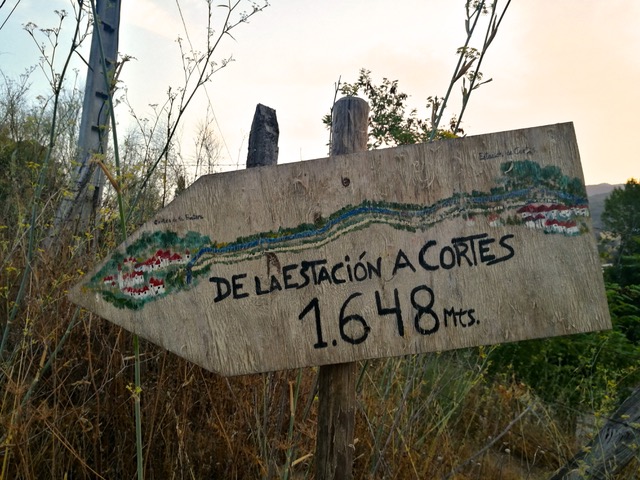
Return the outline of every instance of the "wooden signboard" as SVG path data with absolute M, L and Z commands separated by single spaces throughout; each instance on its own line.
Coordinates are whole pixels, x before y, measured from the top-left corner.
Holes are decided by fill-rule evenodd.
M 228 376 L 491 344 L 611 328 L 573 126 L 569 123 L 402 147 L 202 177 L 142 227 L 70 292 L 73 301 L 109 320 L 205 368 Z

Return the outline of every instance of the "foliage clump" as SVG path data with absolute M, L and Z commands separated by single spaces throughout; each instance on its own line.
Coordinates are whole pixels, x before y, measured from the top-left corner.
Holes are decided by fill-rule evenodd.
M 368 135 L 370 139 L 369 148 L 387 147 L 420 143 L 428 141 L 432 138 L 432 130 L 436 129 L 435 139 L 456 138 L 456 131 L 436 127 L 436 116 L 442 100 L 437 97 L 428 97 L 427 102 L 427 107 L 432 113 L 429 119 L 420 118 L 415 108 L 408 111 L 407 102 L 409 95 L 398 90 L 398 80 L 383 79 L 381 84 L 375 85 L 372 80 L 370 70 L 362 69 L 356 81 L 352 83 L 342 83 L 339 88 L 341 94 L 349 96 L 362 96 L 367 99 L 370 106 L 369 127 Z M 331 123 L 331 115 L 326 115 L 322 120 L 328 127 Z M 452 130 L 456 123 L 452 121 Z

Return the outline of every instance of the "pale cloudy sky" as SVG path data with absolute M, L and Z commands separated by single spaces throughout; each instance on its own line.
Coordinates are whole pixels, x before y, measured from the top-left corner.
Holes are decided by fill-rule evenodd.
M 410 94 L 409 104 L 423 110 L 428 95 L 444 95 L 457 58 L 454 52 L 464 41 L 464 0 L 272 0 L 270 7 L 233 31 L 234 37 L 224 41 L 218 58 L 232 54 L 235 61 L 217 74 L 198 98 L 182 131 L 182 147 L 187 163 L 195 125 L 202 120 L 209 102 L 216 116 L 218 134 L 226 146 L 222 162 L 226 170 L 246 160 L 246 143 L 256 103 L 262 103 L 276 109 L 280 126 L 280 162 L 326 157 L 328 134 L 320 120 L 331 105 L 336 80 L 354 81 L 361 67 L 371 70 L 376 81 L 386 77 L 399 80 L 400 90 Z M 586 183 L 623 183 L 630 177 L 640 178 L 640 164 L 634 139 L 640 130 L 640 94 L 637 85 L 640 75 L 640 28 L 640 3 L 636 0 L 513 0 L 498 34 L 485 59 L 482 71 L 494 80 L 473 93 L 462 127 L 471 135 L 571 121 L 575 124 Z M 174 0 L 131 0 L 123 2 L 120 50 L 137 58 L 126 65 L 122 75 L 130 99 L 140 114 L 150 113 L 149 104 L 163 103 L 168 86 L 179 87 L 182 75 L 176 38 L 185 35 Z M 69 0 L 22 0 L 0 34 L 0 70 L 13 76 L 37 61 L 37 53 L 20 26 L 28 21 L 51 27 L 53 8 L 69 8 Z M 179 0 L 192 38 L 197 43 L 206 31 L 206 0 Z M 17 0 L 9 0 L 0 11 L 1 24 Z M 457 112 L 460 88 L 456 88 L 448 117 Z M 126 125 L 125 111 L 118 113 L 122 125 Z

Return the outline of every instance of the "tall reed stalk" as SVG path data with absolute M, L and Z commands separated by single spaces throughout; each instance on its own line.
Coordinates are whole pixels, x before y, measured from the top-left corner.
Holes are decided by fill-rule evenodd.
M 118 139 L 113 99 L 113 94 L 115 87 L 115 78 L 109 78 L 107 66 L 101 32 L 101 28 L 96 27 L 100 21 L 97 13 L 95 0 L 91 0 L 91 5 L 95 28 L 94 33 L 98 39 L 100 58 L 105 85 L 109 86 L 107 92 L 106 107 L 110 113 L 111 133 L 113 144 L 113 151 L 116 174 L 116 181 L 120 182 L 121 172 Z M 140 348 L 138 336 L 134 333 L 133 338 L 134 360 L 134 387 L 133 392 L 136 439 L 136 453 L 137 479 L 144 480 L 144 474 L 142 432 L 141 396 L 142 392 L 140 366 Z M 120 234 L 122 243 L 127 239 L 127 230 L 122 191 L 114 184 L 118 207 L 118 217 L 120 221 Z

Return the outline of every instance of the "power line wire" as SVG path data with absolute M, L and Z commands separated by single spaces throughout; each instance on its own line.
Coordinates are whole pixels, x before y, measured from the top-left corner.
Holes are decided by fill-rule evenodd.
M 20 4 L 21 0 L 17 0 L 16 4 L 14 6 L 11 10 L 2 24 L 1 26 L 0 24 L 0 30 L 3 28 L 14 12 L 18 6 Z M 2 8 L 6 2 L 6 0 L 3 0 L 1 5 L 0 3 L 0 8 Z

